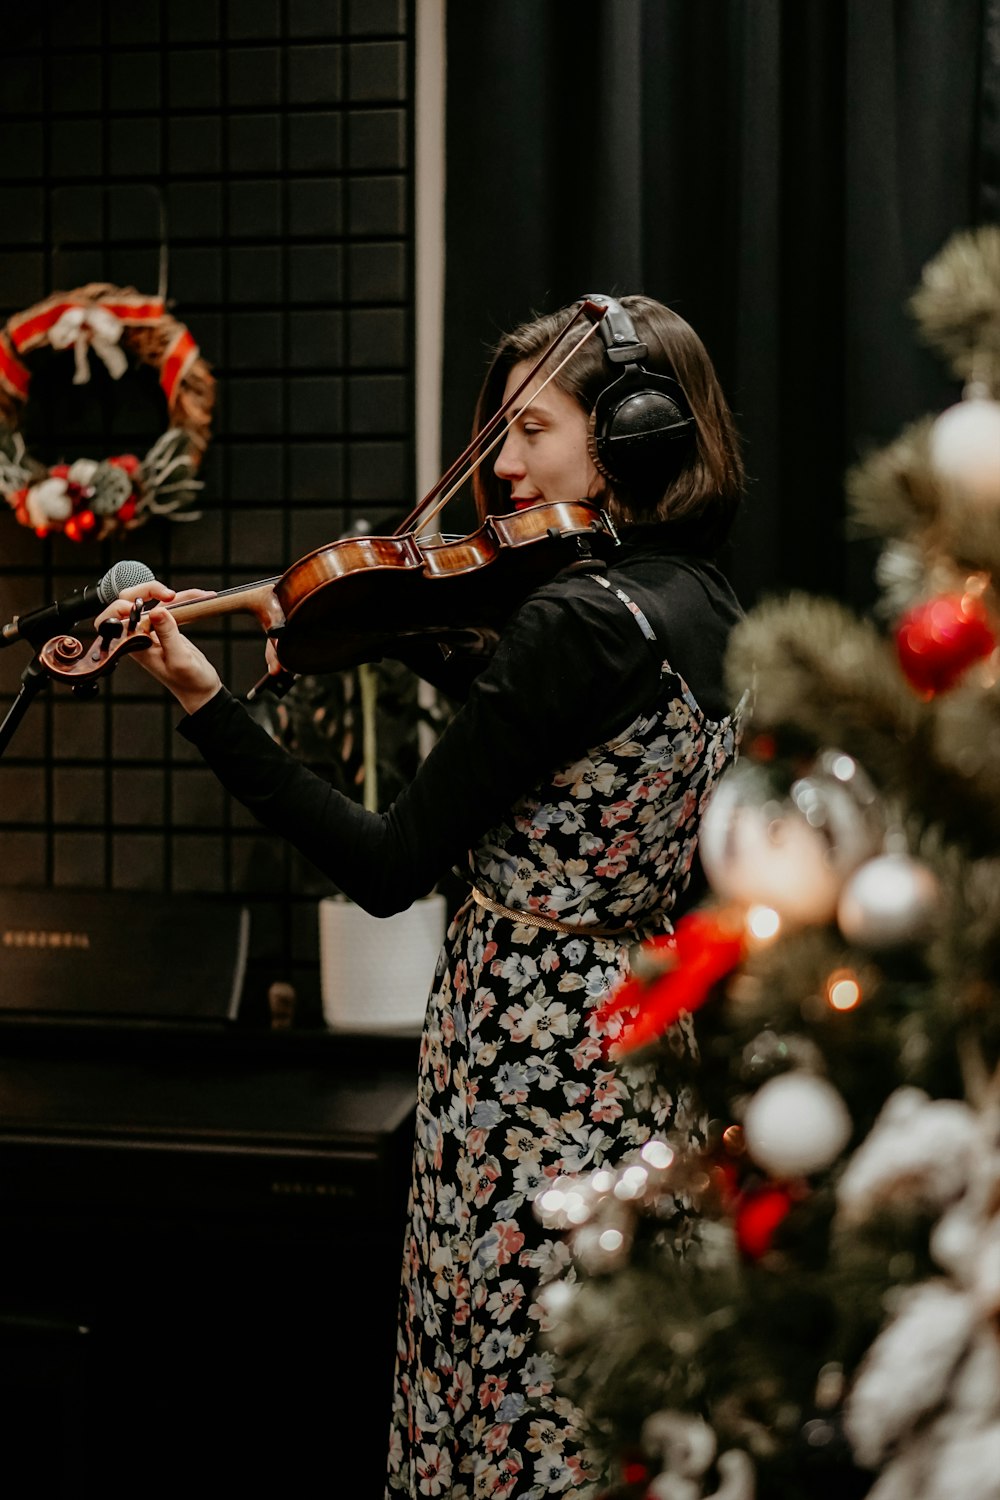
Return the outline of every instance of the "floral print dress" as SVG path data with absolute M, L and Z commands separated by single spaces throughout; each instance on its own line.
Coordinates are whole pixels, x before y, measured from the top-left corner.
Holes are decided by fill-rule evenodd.
M 737 748 L 739 712 L 717 722 L 706 718 L 681 677 L 663 664 L 657 702 L 612 742 L 599 746 L 521 799 L 470 855 L 472 883 L 495 904 L 581 926 L 580 935 L 517 922 L 469 900 L 456 914 L 441 954 L 422 1036 L 414 1166 L 404 1261 L 387 1495 L 462 1500 L 582 1499 L 594 1490 L 574 1406 L 554 1390 L 551 1361 L 535 1339 L 543 1320 L 536 1290 L 565 1270 L 570 1259 L 564 1237 L 543 1230 L 532 1210 L 534 1196 L 551 1178 L 618 1162 L 656 1132 L 699 1132 L 687 1099 L 663 1093 L 649 1068 L 611 1066 L 594 1014 L 626 967 L 627 945 L 669 926 L 669 913 L 691 870 L 701 809 Z M 624 930 L 621 938 L 587 935 L 587 926 Z

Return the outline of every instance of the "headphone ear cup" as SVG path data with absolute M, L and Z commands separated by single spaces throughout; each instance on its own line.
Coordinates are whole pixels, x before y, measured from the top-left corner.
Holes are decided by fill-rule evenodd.
M 675 479 L 694 448 L 696 426 L 687 399 L 680 385 L 670 377 L 651 374 L 634 363 L 614 382 L 599 394 L 591 411 L 588 445 L 594 465 L 607 480 L 638 496 L 660 497 Z

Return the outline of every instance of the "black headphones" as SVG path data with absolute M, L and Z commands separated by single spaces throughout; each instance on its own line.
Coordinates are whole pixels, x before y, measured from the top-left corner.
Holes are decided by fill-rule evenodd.
M 624 366 L 622 373 L 598 394 L 591 413 L 588 444 L 595 467 L 609 480 L 639 497 L 661 495 L 677 477 L 694 448 L 696 426 L 689 402 L 680 384 L 673 377 L 648 372 L 640 362 L 648 356 L 647 346 L 639 340 L 629 314 L 614 297 L 594 293 L 581 300 L 608 309 L 596 325 L 605 347 L 605 357 L 613 368 Z

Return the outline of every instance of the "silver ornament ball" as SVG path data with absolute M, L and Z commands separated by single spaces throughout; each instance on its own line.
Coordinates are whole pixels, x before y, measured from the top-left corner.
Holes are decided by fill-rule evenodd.
M 941 892 L 937 879 L 927 866 L 903 853 L 890 853 L 868 860 L 851 875 L 841 893 L 837 911 L 837 921 L 843 936 L 850 942 L 869 948 L 887 948 L 921 940 L 927 936 L 940 908 Z
M 819 755 L 808 775 L 797 779 L 783 796 L 770 769 L 753 763 L 740 763 L 726 774 L 707 806 L 701 825 L 699 846 L 704 870 L 713 889 L 723 900 L 770 906 L 791 923 L 822 923 L 832 919 L 845 877 L 875 850 L 879 835 L 876 799 L 866 776 L 851 757 L 833 749 Z

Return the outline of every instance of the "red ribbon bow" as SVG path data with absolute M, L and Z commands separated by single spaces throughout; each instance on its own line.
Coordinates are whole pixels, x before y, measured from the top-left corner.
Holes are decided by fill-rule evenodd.
M 664 970 L 650 979 L 634 973 L 627 977 L 596 1014 L 595 1022 L 602 1027 L 613 1017 L 628 1009 L 638 1007 L 638 1013 L 626 1023 L 620 1036 L 608 1050 L 613 1058 L 624 1056 L 656 1040 L 685 1012 L 694 1012 L 704 1003 L 714 986 L 742 962 L 746 954 L 746 936 L 744 922 L 735 922 L 731 914 L 711 910 L 691 913 L 681 919 L 672 934 L 643 943 L 640 950 L 655 964 L 664 964 Z

